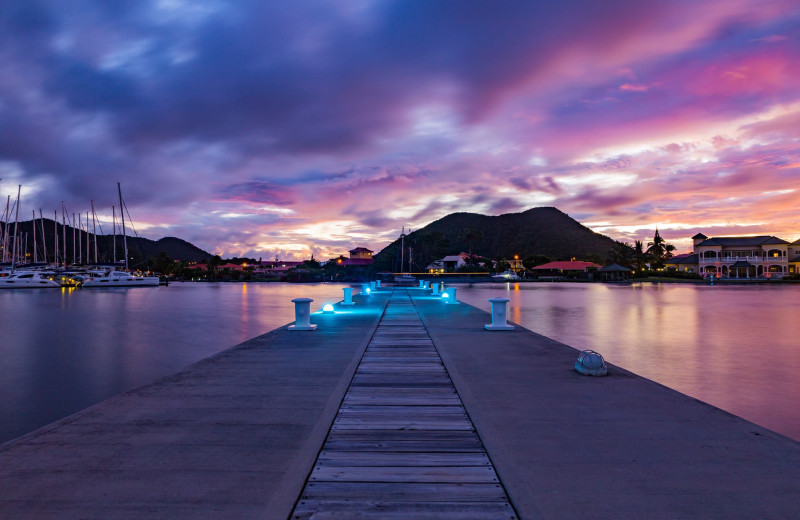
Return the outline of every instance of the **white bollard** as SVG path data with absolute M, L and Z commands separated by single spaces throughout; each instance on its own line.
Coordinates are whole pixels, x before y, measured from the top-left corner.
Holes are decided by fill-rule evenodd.
M 354 305 L 354 303 L 352 299 L 352 292 L 354 290 L 350 287 L 345 287 L 344 289 L 343 287 L 344 296 L 344 300 L 342 304 L 343 305 Z
M 437 282 L 432 282 L 431 285 L 432 291 L 432 295 L 437 296 L 435 295 L 439 295 L 439 283 Z
M 423 280 L 419 280 L 419 288 L 424 288 L 425 284 L 425 281 Z
M 514 330 L 513 326 L 508 324 L 506 320 L 506 308 L 507 304 L 510 300 L 507 298 L 489 298 L 488 300 L 491 304 L 491 309 L 492 323 L 484 326 L 485 329 L 491 331 L 505 331 Z
M 457 288 L 455 287 L 451 287 L 447 289 L 447 292 L 449 296 L 447 299 L 446 303 L 449 304 L 458 304 L 462 303 L 458 301 L 456 296 Z
M 315 300 L 308 298 L 297 298 L 292 300 L 295 304 L 295 324 L 290 326 L 289 325 L 289 330 L 296 331 L 312 331 L 316 329 L 318 325 L 310 323 L 310 303 Z
M 377 288 L 381 288 L 381 280 L 377 280 L 375 283 Z

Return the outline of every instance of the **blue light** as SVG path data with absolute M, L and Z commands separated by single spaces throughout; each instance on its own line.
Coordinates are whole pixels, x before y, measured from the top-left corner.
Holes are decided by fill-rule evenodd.
M 449 294 L 447 292 L 443 292 L 441 296 L 443 298 L 449 298 Z
M 368 286 L 365 291 L 367 292 L 365 293 L 369 295 L 371 292 L 371 290 Z
M 323 313 L 328 314 L 333 314 L 334 312 L 334 308 L 332 304 L 325 304 L 322 309 Z

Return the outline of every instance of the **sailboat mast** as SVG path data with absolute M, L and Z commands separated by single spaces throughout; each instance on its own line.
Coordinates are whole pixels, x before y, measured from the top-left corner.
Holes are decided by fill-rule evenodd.
M 126 237 L 126 232 L 124 218 L 124 207 L 122 198 L 121 191 L 120 183 L 116 183 L 118 184 L 118 189 L 119 201 L 121 212 L 121 219 L 123 239 L 124 260 L 125 270 L 128 271 L 128 253 Z
M 58 255 L 59 247 L 58 240 L 57 217 L 57 210 L 54 210 L 54 263 L 56 266 L 59 265 Z
M 17 241 L 18 223 L 20 194 L 21 192 L 21 185 L 18 185 L 18 191 L 16 207 L 16 212 L 14 232 L 14 238 L 12 258 L 12 265 L 11 269 L 12 273 L 14 272 L 16 263 L 17 249 Z
M 116 265 L 116 226 L 115 207 L 116 206 L 112 205 L 112 222 L 113 244 L 113 256 L 112 263 Z
M 71 224 L 73 232 L 73 265 L 76 264 L 77 258 L 77 252 L 76 227 L 75 214 L 73 211 L 72 215 L 72 219 Z
M 7 200 L 7 205 L 5 213 L 4 222 L 3 246 L 3 257 L 2 255 L 3 262 L 6 262 L 8 257 L 8 237 L 9 233 L 10 209 L 10 195 L 8 195 Z
M 92 219 L 92 224 L 94 239 L 94 259 L 95 263 L 98 263 L 98 247 L 97 243 L 96 224 L 96 215 L 93 200 L 91 201 Z
M 44 230 L 44 224 L 43 219 L 42 210 L 41 207 L 39 211 L 40 215 L 40 221 L 42 241 L 43 251 L 43 261 L 47 264 L 47 255 L 46 240 L 46 236 Z
M 89 230 L 89 213 L 87 210 L 86 215 L 86 226 L 87 246 L 86 253 L 87 261 L 86 259 L 87 264 L 91 264 L 90 246 L 91 242 L 91 238 Z
M 77 215 L 78 219 L 78 264 L 82 264 L 82 238 L 83 232 L 80 211 Z
M 62 260 L 65 267 L 67 264 L 67 257 L 66 234 L 66 212 L 65 208 L 64 201 L 62 201 L 62 242 L 63 240 L 62 249 Z
M 401 232 L 401 259 L 400 270 L 401 276 L 403 275 L 404 271 L 404 237 L 405 239 L 404 226 Z
M 37 248 L 36 236 L 35 215 L 35 210 L 32 210 L 32 219 L 31 224 L 32 222 L 33 236 L 33 253 L 32 257 L 33 263 L 38 263 Z

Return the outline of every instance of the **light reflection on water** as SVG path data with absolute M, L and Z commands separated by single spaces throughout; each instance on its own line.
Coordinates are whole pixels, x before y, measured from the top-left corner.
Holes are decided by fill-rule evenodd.
M 576 348 L 597 350 L 610 362 L 800 441 L 800 385 L 797 381 L 800 373 L 800 287 L 788 285 L 774 286 L 742 286 L 678 284 L 650 284 L 509 283 L 459 285 L 459 299 L 488 311 L 488 297 L 509 297 L 508 320 Z
M 323 304 L 342 300 L 342 284 L 202 284 L 196 283 L 154 288 L 56 289 L 0 290 L 0 442 L 6 441 L 119 393 L 146 384 L 217 352 L 291 322 L 294 318 L 293 298 L 308 297 L 315 299 L 311 310 L 318 310 Z

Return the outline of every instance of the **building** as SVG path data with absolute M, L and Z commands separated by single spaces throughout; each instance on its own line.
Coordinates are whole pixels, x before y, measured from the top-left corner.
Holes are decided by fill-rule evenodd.
M 374 261 L 373 256 L 372 258 L 373 251 L 363 247 L 357 247 L 354 249 L 349 251 L 350 258 L 346 258 L 340 257 L 337 261 L 338 264 L 345 266 L 364 266 L 371 265 Z
M 557 279 L 565 276 L 574 277 L 586 277 L 588 272 L 595 271 L 601 267 L 601 266 L 592 262 L 578 261 L 556 261 L 536 266 L 532 269 L 536 276 L 542 278 L 552 278 Z
M 511 270 L 515 272 L 519 272 L 524 270 L 523 262 L 518 255 L 514 255 L 513 259 L 506 260 L 506 263 L 508 263 Z
M 469 256 L 467 253 L 461 253 L 457 255 L 451 255 L 444 257 L 441 261 L 446 271 L 451 272 L 456 270 L 461 267 L 468 264 L 467 263 Z
M 373 251 L 363 247 L 357 247 L 354 249 L 349 251 L 351 259 L 367 259 L 372 260 Z
M 693 238 L 693 253 L 674 257 L 666 262 L 667 269 L 697 273 L 707 277 L 748 279 L 753 278 L 781 278 L 788 275 L 800 273 L 800 239 L 792 243 L 774 236 L 719 237 L 709 238 L 699 232 Z
M 613 263 L 597 270 L 597 276 L 600 281 L 624 281 L 628 280 L 632 270 L 630 268 Z

